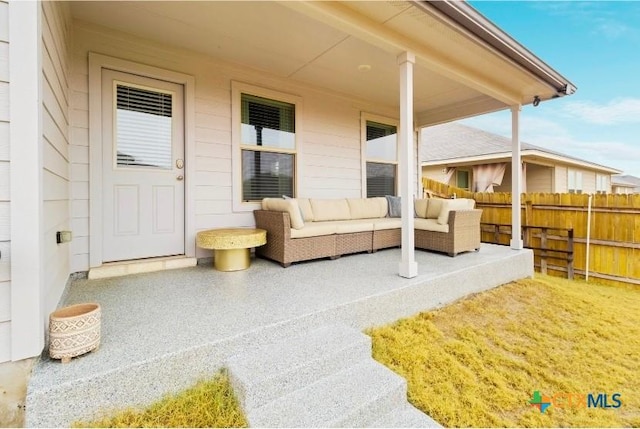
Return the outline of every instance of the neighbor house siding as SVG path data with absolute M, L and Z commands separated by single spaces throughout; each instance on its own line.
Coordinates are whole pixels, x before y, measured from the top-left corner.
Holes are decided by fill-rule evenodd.
M 233 174 L 241 174 L 232 170 L 232 156 L 231 81 L 237 81 L 301 97 L 304 107 L 297 114 L 302 115 L 302 132 L 297 153 L 301 160 L 297 196 L 318 198 L 361 197 L 361 162 L 360 117 L 362 111 L 397 118 L 398 110 L 377 106 L 372 110 L 370 104 L 337 94 L 303 85 L 244 67 L 240 67 L 192 52 L 174 49 L 157 43 L 82 22 L 76 21 L 74 25 L 74 44 L 72 57 L 71 96 L 71 139 L 70 156 L 72 167 L 72 222 L 74 235 L 72 271 L 86 271 L 89 267 L 89 190 L 88 165 L 89 161 L 88 106 L 88 53 L 94 52 L 134 62 L 187 74 L 195 77 L 195 175 L 194 198 L 196 230 L 219 227 L 254 226 L 253 211 L 234 211 L 232 197 Z M 197 257 L 207 256 L 211 253 L 198 249 Z
M 583 177 L 583 193 L 590 194 L 596 194 L 596 175 L 595 171 L 581 170 L 578 171 L 582 171 Z
M 553 189 L 553 168 L 529 163 L 526 166 L 526 192 L 551 193 Z
M 0 362 L 11 360 L 11 298 L 10 245 L 10 188 L 9 131 L 9 35 L 8 2 L 0 2 Z
M 568 178 L 567 176 L 568 172 L 567 168 L 563 166 L 555 166 L 555 186 L 554 193 L 564 193 L 568 192 L 567 184 Z
M 43 105 L 42 115 L 43 125 L 42 153 L 43 167 L 43 231 L 44 309 L 47 314 L 57 306 L 70 273 L 69 244 L 56 244 L 56 231 L 70 230 L 70 175 L 69 152 L 69 72 L 68 47 L 70 43 L 71 19 L 67 3 L 58 2 L 42 2 L 42 83 Z
M 441 166 L 437 167 L 433 167 L 429 166 L 430 167 L 422 167 L 422 176 L 439 182 L 444 183 L 445 179 L 445 173 L 442 171 L 446 168 Z

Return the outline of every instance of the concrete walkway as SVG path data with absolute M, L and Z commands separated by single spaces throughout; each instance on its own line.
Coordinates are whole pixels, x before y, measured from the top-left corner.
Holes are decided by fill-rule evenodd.
M 401 250 L 390 249 L 371 254 L 349 255 L 336 260 L 322 260 L 296 264 L 286 269 L 266 260 L 255 260 L 249 270 L 224 274 L 206 266 L 98 280 L 79 280 L 73 283 L 66 303 L 99 302 L 103 308 L 102 343 L 98 352 L 79 357 L 64 365 L 45 357 L 37 363 L 28 387 L 26 426 L 69 426 L 74 420 L 92 417 L 96 412 L 147 404 L 167 393 L 183 389 L 219 370 L 230 356 L 295 335 L 303 334 L 327 323 L 340 323 L 359 330 L 388 323 L 418 312 L 435 308 L 470 294 L 533 275 L 533 257 L 531 251 L 515 251 L 503 246 L 483 245 L 480 252 L 461 254 L 454 258 L 423 251 L 416 252 L 419 269 L 418 277 L 407 280 L 396 275 Z

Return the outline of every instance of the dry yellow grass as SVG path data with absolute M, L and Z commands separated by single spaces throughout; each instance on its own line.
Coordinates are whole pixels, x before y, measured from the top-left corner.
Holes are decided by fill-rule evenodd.
M 445 426 L 464 427 L 640 427 L 640 290 L 573 281 L 537 275 L 535 279 L 518 281 L 474 296 L 438 310 L 421 314 L 369 332 L 373 338 L 375 358 L 408 380 L 410 402 Z M 621 393 L 621 408 L 549 407 L 544 414 L 528 404 L 535 390 L 547 395 L 563 392 L 584 394 L 593 393 Z
M 248 427 L 247 422 L 235 398 L 226 374 L 220 373 L 211 380 L 199 382 L 193 387 L 179 394 L 166 397 L 143 410 L 128 409 L 97 421 L 75 423 L 74 427 L 185 427 Z

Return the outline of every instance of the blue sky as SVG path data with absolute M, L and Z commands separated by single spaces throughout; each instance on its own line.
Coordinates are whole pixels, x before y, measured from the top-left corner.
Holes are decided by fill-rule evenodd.
M 521 140 L 621 170 L 625 173 L 640 177 L 640 2 L 599 1 L 587 2 L 575 1 L 470 1 L 471 5 L 577 86 L 577 92 L 570 96 L 541 103 L 538 107 L 524 106 L 521 115 Z M 506 136 L 511 136 L 510 111 L 467 119 L 463 123 Z

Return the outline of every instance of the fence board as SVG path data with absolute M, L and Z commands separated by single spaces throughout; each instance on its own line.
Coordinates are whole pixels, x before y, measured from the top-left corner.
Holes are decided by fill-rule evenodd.
M 615 194 L 598 194 L 592 196 L 592 205 L 589 272 L 592 277 L 637 285 L 640 281 L 640 194 L 619 195 Z M 574 232 L 574 266 L 576 274 L 584 274 L 586 267 L 586 247 L 588 194 L 558 194 L 528 193 L 522 195 L 522 213 L 523 225 L 532 225 L 553 228 L 572 228 Z M 482 223 L 511 225 L 511 193 L 474 193 L 425 178 L 423 182 L 424 189 L 442 197 L 450 197 L 455 193 L 457 197 L 475 199 L 477 208 L 483 210 Z M 482 230 L 481 239 L 486 242 L 494 242 L 494 231 Z M 531 245 L 540 247 L 540 238 L 529 237 Z M 509 244 L 509 236 L 501 234 L 499 242 L 503 244 Z M 555 271 L 561 274 L 563 270 L 554 270 L 548 265 L 549 272 Z M 556 246 L 551 241 L 549 246 Z M 536 263 L 540 262 L 536 257 Z

